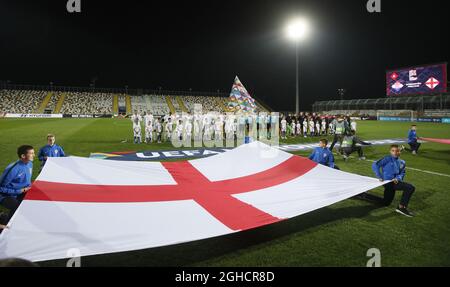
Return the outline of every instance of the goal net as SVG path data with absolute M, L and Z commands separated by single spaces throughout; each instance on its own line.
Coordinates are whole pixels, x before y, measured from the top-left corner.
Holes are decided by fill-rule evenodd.
M 377 110 L 377 120 L 404 121 L 410 121 L 412 122 L 417 120 L 417 112 L 412 110 Z

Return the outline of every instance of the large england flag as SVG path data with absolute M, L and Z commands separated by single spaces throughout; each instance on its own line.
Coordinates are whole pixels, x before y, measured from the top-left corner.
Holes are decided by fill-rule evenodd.
M 258 142 L 254 142 L 209 158 L 178 162 L 130 162 L 108 161 L 78 157 L 50 158 L 5 230 L 0 236 L 0 258 L 18 257 L 36 261 L 40 261 L 70 257 L 69 250 L 78 249 L 82 256 L 118 252 L 163 246 L 218 236 L 258 227 L 294 217 L 348 198 L 384 184 L 376 179 L 343 172 L 319 165 L 307 159 L 287 153 Z

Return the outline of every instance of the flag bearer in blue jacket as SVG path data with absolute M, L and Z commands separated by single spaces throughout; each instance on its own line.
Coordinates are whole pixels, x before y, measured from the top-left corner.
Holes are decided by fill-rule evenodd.
M 319 143 L 319 147 L 315 148 L 312 153 L 309 157 L 309 159 L 317 163 L 330 167 L 330 168 L 339 169 L 335 164 L 334 161 L 334 157 L 331 151 L 327 148 L 328 140 L 326 139 L 321 139 Z
M 406 170 L 406 166 L 405 161 L 400 159 L 400 149 L 398 145 L 392 145 L 390 151 L 390 155 L 383 158 L 373 163 L 372 168 L 378 178 L 382 181 L 392 181 L 384 185 L 384 197 L 380 200 L 385 206 L 389 206 L 392 202 L 395 196 L 395 191 L 399 190 L 403 191 L 402 197 L 400 203 L 395 211 L 411 218 L 413 215 L 407 208 L 411 197 L 415 190 L 414 186 L 404 181 Z
M 417 154 L 419 149 L 421 145 L 422 144 L 418 142 L 417 130 L 417 126 L 416 125 L 412 125 L 410 130 L 408 132 L 408 143 L 410 147 L 410 151 L 415 155 Z
M 31 183 L 33 163 L 32 164 L 35 154 L 33 147 L 28 145 L 23 145 L 18 148 L 17 152 L 19 159 L 15 162 L 8 165 L 0 177 L 0 205 L 10 210 L 5 222 L 0 222 L 2 224 L 6 224 L 15 212 L 26 193 L 31 188 Z
M 47 137 L 47 145 L 43 146 L 39 151 L 38 157 L 41 163 L 41 169 L 45 164 L 49 156 L 50 157 L 65 157 L 65 154 L 63 148 L 55 143 L 56 140 L 54 135 L 52 134 L 48 134 Z

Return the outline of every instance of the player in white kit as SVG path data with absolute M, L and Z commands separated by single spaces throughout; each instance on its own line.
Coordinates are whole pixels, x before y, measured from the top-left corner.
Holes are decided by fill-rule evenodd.
M 165 127 L 165 131 L 168 142 L 169 141 L 172 139 L 173 125 L 172 118 L 170 117 L 168 117 L 167 122 Z
M 134 127 L 138 125 L 140 126 L 141 122 L 142 122 L 142 118 L 138 113 L 136 110 L 135 113 L 131 116 L 131 120 L 133 124 L 133 130 L 134 128 Z
M 153 132 L 154 128 L 153 123 L 153 119 L 152 121 L 148 121 L 145 127 L 145 143 L 152 143 L 153 141 Z
M 299 136 L 301 135 L 301 125 L 300 121 L 297 121 L 296 126 L 296 135 Z
M 150 113 L 146 113 L 143 118 L 144 122 L 144 126 L 146 129 L 147 125 L 151 124 L 153 127 L 153 122 L 154 118 L 152 114 Z
M 231 139 L 232 131 L 232 125 L 230 119 L 227 118 L 225 122 L 225 138 L 229 140 Z
M 312 118 L 310 118 L 309 121 L 309 128 L 310 136 L 313 137 L 315 132 L 315 124 Z
M 162 125 L 160 121 L 161 120 L 156 120 L 155 126 L 155 130 L 158 144 L 159 143 L 161 143 L 162 135 Z
M 308 132 L 308 123 L 306 118 L 304 118 L 303 125 L 303 135 L 306 139 Z
M 321 126 L 321 133 L 322 135 L 326 135 L 327 134 L 326 127 L 326 119 L 324 119 L 326 118 L 322 119 Z
M 178 120 L 177 123 L 176 130 L 177 136 L 177 140 L 178 138 L 181 142 L 183 138 L 184 126 L 182 120 Z
M 142 117 L 139 115 L 137 111 L 136 110 L 132 116 L 131 115 L 131 120 L 133 124 L 132 129 L 133 129 L 134 143 L 141 143 L 141 127 Z
M 315 130 L 316 132 L 316 136 L 319 136 L 320 134 L 321 126 L 319 118 L 318 120 L 317 118 Z
M 220 118 L 217 118 L 215 122 L 214 128 L 215 136 L 215 140 L 219 140 L 219 141 L 223 139 L 223 123 Z
M 286 139 L 287 126 L 287 122 L 285 118 L 283 116 L 283 119 L 281 121 L 281 137 L 282 139 Z
M 193 129 L 194 131 L 194 139 L 195 141 L 199 141 L 201 138 L 201 130 L 200 119 L 194 119 Z
M 137 125 L 133 127 L 134 139 L 134 143 L 136 144 L 140 144 L 141 142 L 141 126 L 139 125 Z

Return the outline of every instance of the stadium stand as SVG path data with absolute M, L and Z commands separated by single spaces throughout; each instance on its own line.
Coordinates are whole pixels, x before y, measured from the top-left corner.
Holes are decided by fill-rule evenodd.
M 44 107 L 44 111 L 51 111 L 51 113 L 56 113 L 56 106 L 59 101 L 61 97 L 61 94 L 59 93 L 51 93 L 52 95 L 45 108 Z
M 182 100 L 179 96 L 176 96 L 175 99 L 179 106 L 183 113 L 184 112 L 189 112 L 189 111 Z
M 151 103 L 149 110 L 152 114 L 157 115 L 165 115 L 170 113 L 170 110 L 167 104 L 165 97 L 160 95 L 145 95 L 147 103 Z
M 38 110 L 39 106 L 47 95 L 48 93 L 47 91 L 27 90 L 4 90 L 6 89 L 0 91 L 0 111 L 4 112 L 24 114 L 29 113 L 34 113 Z
M 130 98 L 131 102 L 132 112 L 137 111 L 141 114 L 146 111 L 147 111 L 147 103 L 144 96 L 134 96 Z
M 35 112 L 40 113 L 44 113 L 45 110 L 50 101 L 53 96 L 53 92 L 48 92 L 44 98 L 42 102 L 39 106 L 38 110 Z
M 0 112 L 21 114 L 34 113 L 38 114 L 47 113 L 70 115 L 105 115 L 132 114 L 135 110 L 142 114 L 145 112 L 158 116 L 177 113 L 188 112 L 193 113 L 196 104 L 202 105 L 202 112 L 227 112 L 228 97 L 227 94 L 180 92 L 165 92 L 161 91 L 153 93 L 148 93 L 139 95 L 122 93 L 118 93 L 113 91 L 95 92 L 91 89 L 75 88 L 57 89 L 57 87 L 47 87 L 47 89 L 38 90 L 36 89 L 4 89 L 0 90 Z M 260 105 L 258 101 L 258 111 L 267 111 L 267 107 Z
M 165 96 L 165 99 L 168 106 L 171 114 L 175 114 L 177 111 L 177 109 L 172 102 L 171 98 L 169 97 L 171 96 Z
M 56 102 L 55 110 L 54 108 L 53 113 L 57 114 L 60 113 L 61 109 L 66 97 L 66 93 L 60 93 L 60 96 L 57 103 Z
M 183 101 L 186 108 L 189 112 L 193 112 L 194 110 L 195 105 L 198 104 L 202 105 L 203 111 L 207 112 L 212 111 L 224 112 L 225 105 L 221 104 L 221 100 L 223 104 L 223 97 L 201 96 L 203 97 L 191 96 L 179 96 L 180 100 L 182 100 Z
M 65 114 L 84 115 L 90 115 L 95 114 L 99 115 L 104 114 L 112 114 L 112 94 L 100 93 L 90 93 L 70 92 L 66 94 L 65 100 L 61 108 L 61 113 Z
M 113 98 L 113 105 L 112 110 L 113 108 L 113 114 L 117 115 L 119 114 L 118 101 L 118 95 L 114 95 Z
M 126 114 L 132 114 L 133 112 L 132 108 L 131 97 L 128 95 L 125 96 L 126 110 Z
M 118 95 L 118 109 L 119 113 L 126 113 L 126 103 L 125 96 L 123 95 Z

